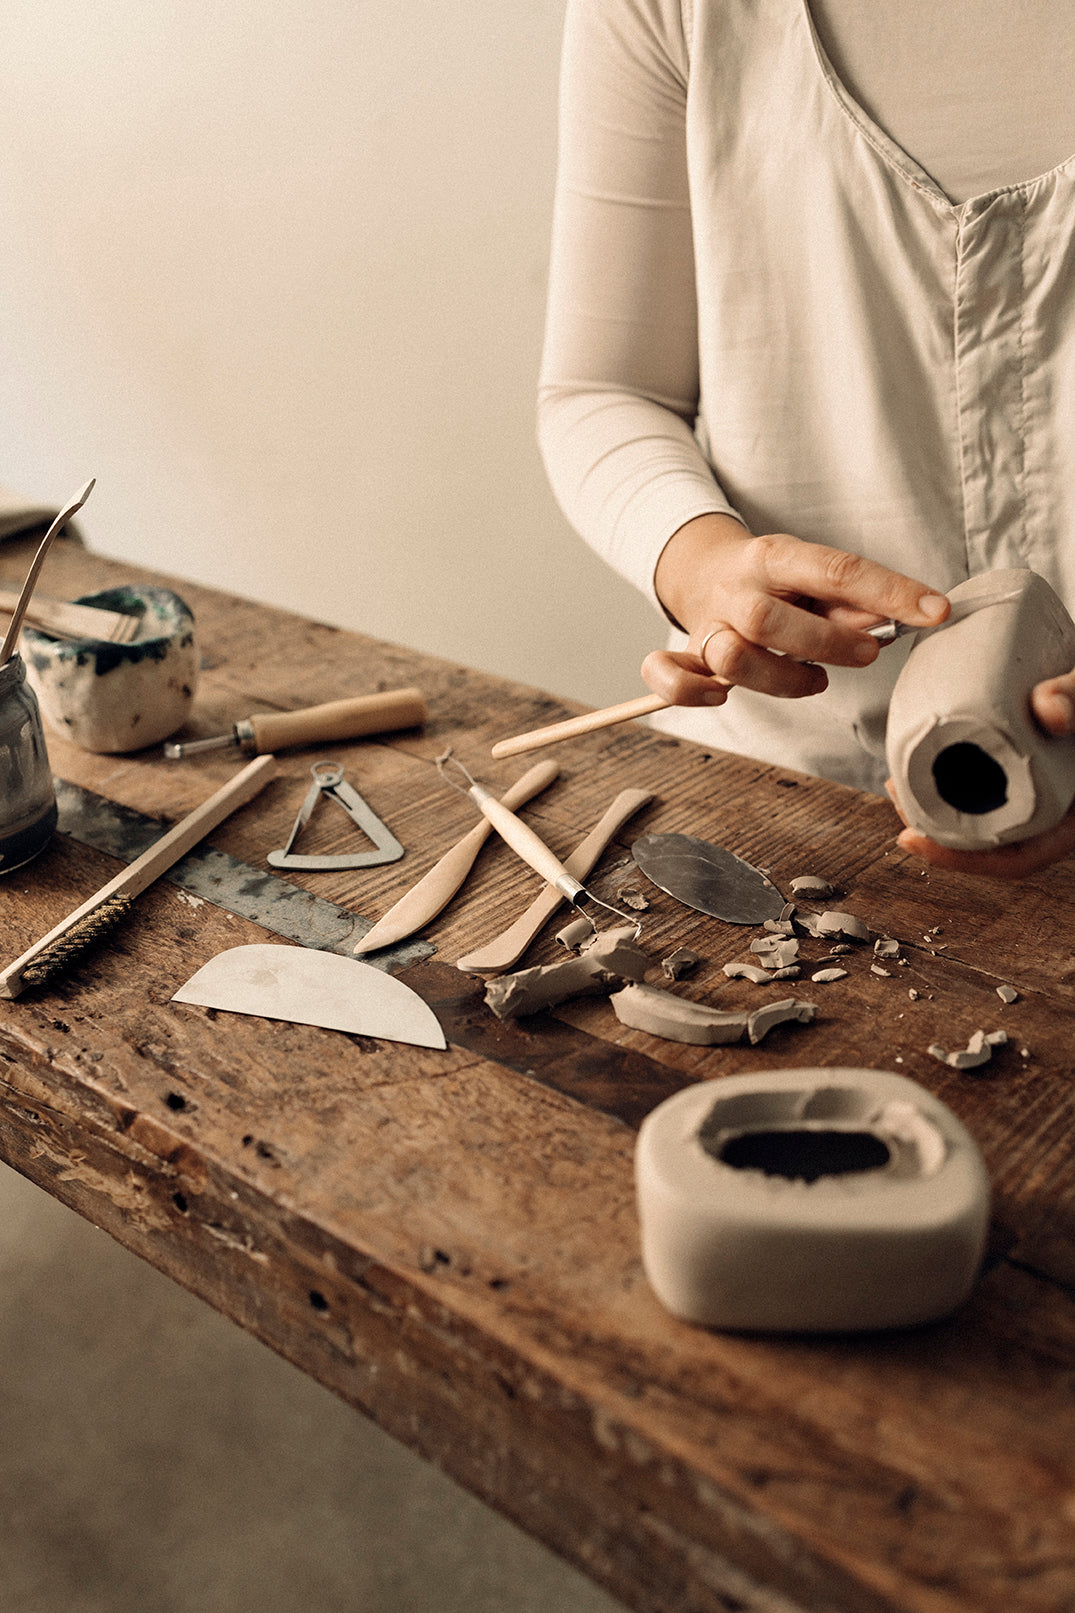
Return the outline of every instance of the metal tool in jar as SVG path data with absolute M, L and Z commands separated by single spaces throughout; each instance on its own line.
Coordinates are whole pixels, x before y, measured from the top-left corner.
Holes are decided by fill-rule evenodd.
M 57 822 L 57 807 L 38 701 L 27 681 L 25 666 L 15 647 L 43 562 L 54 539 L 87 500 L 95 484 L 92 479 L 59 511 L 38 548 L 17 600 L 0 651 L 0 873 L 14 871 L 42 851 L 51 838 Z

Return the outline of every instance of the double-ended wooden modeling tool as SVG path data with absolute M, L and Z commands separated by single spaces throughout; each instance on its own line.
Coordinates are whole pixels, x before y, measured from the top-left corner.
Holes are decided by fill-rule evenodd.
M 456 967 L 464 972 L 482 975 L 494 975 L 506 972 L 520 958 L 564 900 L 562 891 L 554 885 L 546 885 L 525 911 L 502 933 L 457 960 Z M 575 879 L 584 880 L 623 825 L 654 798 L 648 791 L 628 789 L 619 793 L 598 822 L 564 862 L 565 871 Z
M 636 940 L 643 928 L 636 914 L 625 912 L 598 898 L 577 880 L 532 830 L 473 777 L 449 750 L 437 759 L 437 767 L 445 781 L 473 800 L 501 837 L 524 861 L 562 894 L 590 924 L 596 935 L 598 931 L 591 909 L 598 907 L 618 920 L 632 924 Z M 461 772 L 467 783 L 461 786 L 447 774 L 449 762 Z
M 234 811 L 252 799 L 275 772 L 275 758 L 266 755 L 251 762 L 207 800 L 170 829 L 161 838 L 0 973 L 0 999 L 16 999 L 25 987 L 41 984 L 98 939 L 125 915 L 136 897 Z
M 411 935 L 438 915 L 460 888 L 492 829 L 492 822 L 484 818 L 476 825 L 431 868 L 366 934 L 353 949 L 359 956 L 393 944 Z M 532 766 L 502 797 L 501 806 L 514 811 L 550 785 L 560 772 L 554 763 L 546 761 Z
M 167 743 L 164 747 L 165 758 L 178 759 L 232 746 L 248 754 L 259 754 L 311 744 L 346 740 L 423 725 L 428 715 L 425 699 L 416 688 L 407 688 L 344 699 L 294 711 L 256 714 L 235 724 L 230 733 L 199 740 Z

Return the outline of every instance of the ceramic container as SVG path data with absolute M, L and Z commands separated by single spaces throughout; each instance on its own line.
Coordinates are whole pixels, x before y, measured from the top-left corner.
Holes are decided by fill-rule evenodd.
M 15 653 L 0 669 L 0 874 L 10 872 L 36 856 L 49 841 L 57 823 L 57 806 L 38 704 L 26 677 L 25 665 L 20 655 Z
M 986 849 L 1044 832 L 1063 818 L 1075 796 L 1075 739 L 1046 736 L 1030 714 L 1030 693 L 1037 683 L 1075 668 L 1075 623 L 1046 580 L 1028 569 L 1011 569 L 979 575 L 949 591 L 953 611 L 948 622 L 917 634 L 890 701 L 885 752 L 901 810 L 908 824 L 939 844 L 965 850 Z
M 197 685 L 199 658 L 193 615 L 186 603 L 169 589 L 129 585 L 86 596 L 78 602 L 121 611 L 142 610 L 143 618 L 139 637 L 127 644 L 58 639 L 36 629 L 23 628 L 23 644 L 29 676 L 48 725 L 83 749 L 100 753 L 125 753 L 139 750 L 169 737 L 183 725 L 191 709 Z
M 889 1328 L 933 1321 L 966 1299 L 980 1267 L 988 1224 L 990 1187 L 982 1159 L 972 1137 L 949 1109 L 917 1083 L 888 1072 L 850 1068 L 806 1068 L 760 1072 L 690 1085 L 660 1105 L 642 1122 L 636 1149 L 636 1179 L 644 1271 L 659 1300 L 680 1318 L 722 1329 L 811 1332 Z

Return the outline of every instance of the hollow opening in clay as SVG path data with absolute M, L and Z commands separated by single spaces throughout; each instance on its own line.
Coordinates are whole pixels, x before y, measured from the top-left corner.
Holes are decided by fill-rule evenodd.
M 775 1129 L 745 1131 L 724 1141 L 718 1156 L 722 1163 L 737 1169 L 759 1170 L 768 1175 L 812 1183 L 825 1176 L 836 1176 L 877 1169 L 887 1165 L 892 1157 L 889 1147 L 875 1133 L 856 1130 L 813 1128 Z
M 983 815 L 999 809 L 1008 800 L 1008 781 L 1004 770 L 997 761 L 978 745 L 970 742 L 959 742 L 942 749 L 933 761 L 932 770 L 935 786 L 941 799 L 958 812 L 973 815 Z

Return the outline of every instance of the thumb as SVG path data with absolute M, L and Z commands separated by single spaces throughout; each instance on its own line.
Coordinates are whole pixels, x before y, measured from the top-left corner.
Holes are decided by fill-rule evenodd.
M 1031 707 L 1036 720 L 1048 734 L 1057 737 L 1075 734 L 1075 671 L 1062 676 L 1043 681 L 1034 688 L 1031 695 Z

